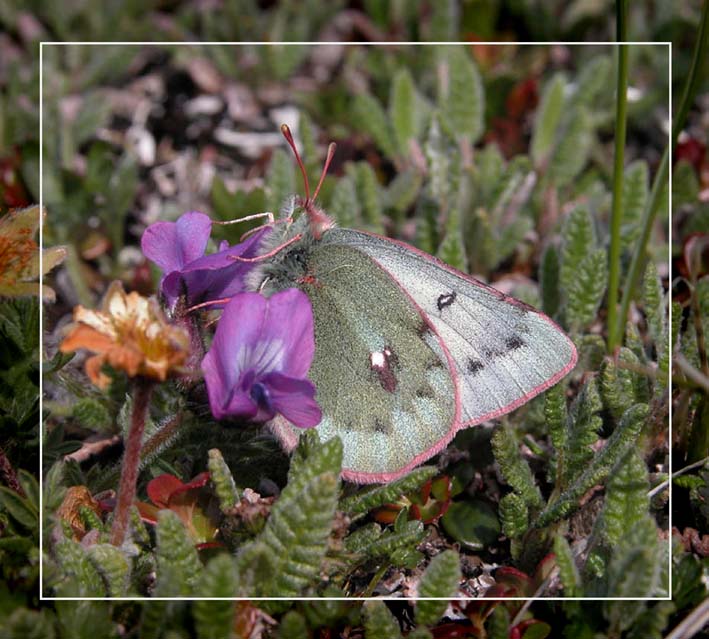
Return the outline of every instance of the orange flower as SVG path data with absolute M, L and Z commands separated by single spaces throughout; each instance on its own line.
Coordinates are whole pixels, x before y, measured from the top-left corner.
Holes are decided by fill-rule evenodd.
M 34 238 L 41 222 L 45 216 L 45 212 L 40 210 L 37 205 L 26 209 L 12 211 L 0 219 L 0 296 L 9 297 L 17 297 L 29 295 L 38 295 L 41 291 L 43 298 L 54 300 L 54 291 L 47 286 L 40 287 L 37 279 L 59 264 L 65 258 L 66 250 L 61 247 L 54 247 L 42 251 L 42 273 L 40 273 L 40 250 Z
M 74 311 L 75 324 L 60 346 L 61 352 L 71 352 L 83 347 L 97 354 L 86 361 L 86 373 L 93 383 L 102 388 L 108 385 L 111 379 L 100 371 L 105 362 L 115 369 L 124 371 L 131 377 L 139 375 L 163 381 L 171 374 L 180 373 L 189 351 L 189 339 L 187 333 L 181 328 L 168 323 L 155 300 L 146 298 L 135 292 L 126 294 L 120 282 L 114 282 L 108 289 L 100 311 L 90 310 L 78 305 Z

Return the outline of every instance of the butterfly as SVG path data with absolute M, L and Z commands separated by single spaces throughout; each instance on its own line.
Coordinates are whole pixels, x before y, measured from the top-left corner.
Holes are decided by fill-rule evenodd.
M 459 430 L 506 414 L 558 382 L 574 368 L 578 357 L 573 343 L 551 319 L 539 311 L 484 284 L 404 242 L 371 233 L 338 227 L 314 202 L 334 152 L 331 144 L 322 177 L 311 199 L 305 171 L 289 129 L 281 128 L 294 152 L 304 178 L 306 199 L 291 198 L 260 249 L 261 256 L 247 277 L 247 288 L 268 295 L 294 286 L 308 295 L 314 316 L 315 354 L 309 377 L 315 385 L 323 417 L 317 428 L 322 439 L 340 436 L 344 446 L 342 478 L 360 483 L 386 482 L 398 478 L 445 448 Z M 269 425 L 288 451 L 294 447 L 301 431 L 278 414 Z

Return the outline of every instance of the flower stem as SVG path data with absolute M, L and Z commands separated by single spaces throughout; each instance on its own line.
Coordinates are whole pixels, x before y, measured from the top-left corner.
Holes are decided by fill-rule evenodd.
M 625 324 L 631 300 L 638 284 L 645 259 L 646 248 L 655 218 L 663 198 L 670 162 L 670 155 L 683 128 L 701 76 L 701 67 L 705 61 L 709 28 L 709 0 L 704 0 L 701 19 L 691 67 L 686 82 L 679 107 L 677 110 L 670 138 L 664 152 L 654 180 L 650 196 L 643 215 L 641 234 L 636 244 L 624 286 L 620 312 L 616 326 L 617 334 L 621 334 L 621 329 Z
M 22 497 L 25 497 L 25 493 L 18 479 L 17 474 L 2 448 L 0 448 L 0 478 L 5 485 Z
M 129 523 L 131 507 L 135 499 L 138 474 L 140 462 L 141 445 L 153 386 L 152 382 L 143 378 L 138 378 L 134 384 L 133 405 L 130 428 L 123 459 L 118 495 L 111 534 L 111 543 L 116 546 L 121 546 L 124 542 Z
M 628 45 L 620 44 L 618 48 L 618 63 L 616 97 L 616 126 L 612 206 L 609 259 L 608 304 L 608 313 L 607 320 L 608 336 L 607 349 L 609 353 L 613 353 L 619 341 L 617 314 L 617 307 L 621 265 L 621 228 L 623 205 L 624 150 L 626 138 L 628 64 Z M 617 37 L 619 41 L 626 41 L 627 9 L 627 0 L 616 0 L 617 20 Z

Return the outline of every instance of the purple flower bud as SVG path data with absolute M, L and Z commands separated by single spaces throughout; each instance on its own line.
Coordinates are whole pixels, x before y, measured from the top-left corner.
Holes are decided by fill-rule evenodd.
M 202 362 L 212 413 L 218 419 L 230 416 L 261 422 L 271 420 L 278 412 L 298 427 L 312 427 L 319 423 L 323 414 L 314 398 L 315 388 L 307 376 L 314 354 L 314 333 L 312 309 L 308 297 L 297 289 L 288 289 L 273 295 L 268 299 L 257 293 L 246 292 L 235 295 L 225 308 L 219 322 L 211 348 Z
M 256 257 L 261 241 L 271 229 L 265 228 L 255 233 L 243 242 L 229 248 L 228 242 L 222 242 L 217 253 L 204 255 L 211 231 L 212 220 L 206 215 L 198 212 L 184 213 L 176 222 L 156 222 L 146 229 L 141 240 L 142 252 L 164 272 L 159 286 L 169 307 L 173 307 L 179 297 L 184 294 L 188 306 L 208 301 L 230 297 L 243 290 L 243 279 L 253 264 L 236 261 L 234 257 Z

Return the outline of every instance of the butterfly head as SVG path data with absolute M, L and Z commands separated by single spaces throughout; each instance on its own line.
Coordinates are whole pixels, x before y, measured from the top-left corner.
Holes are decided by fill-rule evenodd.
M 307 217 L 310 232 L 315 239 L 320 239 L 325 231 L 334 226 L 334 221 L 319 207 L 314 204 L 333 158 L 336 147 L 335 143 L 330 143 L 322 172 L 315 190 L 311 197 L 308 178 L 304 165 L 296 146 L 291 132 L 287 124 L 282 124 L 281 131 L 293 151 L 300 170 L 303 177 L 305 197 L 297 196 L 292 205 L 291 217 L 297 208 L 301 209 Z

